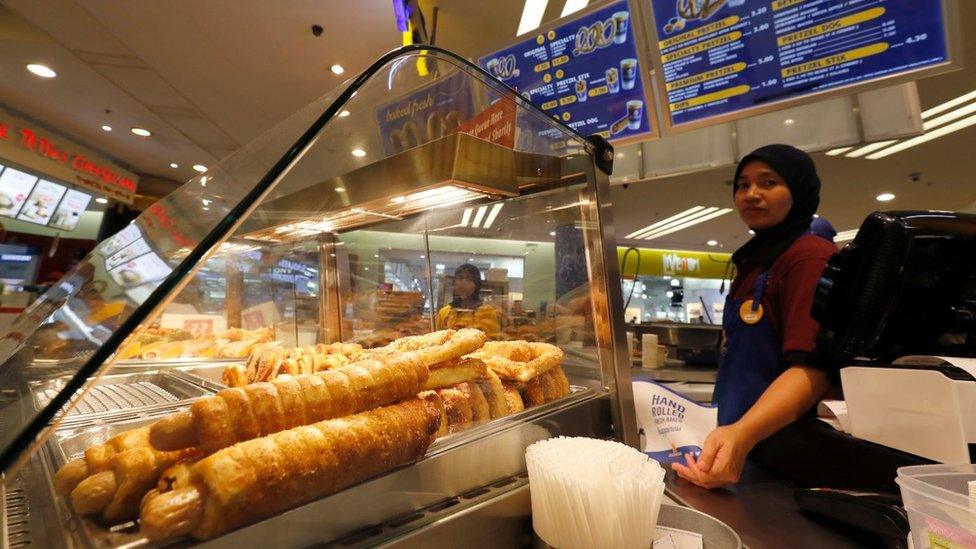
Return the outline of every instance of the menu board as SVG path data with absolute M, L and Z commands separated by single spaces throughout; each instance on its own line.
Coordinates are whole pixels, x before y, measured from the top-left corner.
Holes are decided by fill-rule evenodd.
M 480 65 L 548 113 L 585 136 L 595 134 L 616 140 L 649 134 L 654 132 L 652 118 L 646 112 L 645 77 L 648 68 L 641 66 L 626 1 L 618 1 L 588 12 L 550 30 L 543 31 L 520 43 L 479 59 Z
M 142 237 L 142 233 L 136 224 L 129 224 L 128 226 L 112 236 L 104 240 L 98 247 L 98 252 L 105 257 L 111 256 L 129 244 Z
M 151 249 L 143 238 L 139 238 L 115 254 L 106 259 L 105 266 L 107 270 L 111 270 L 153 250 Z
M 133 259 L 122 265 L 110 271 L 110 275 L 116 283 L 125 288 L 138 286 L 161 279 L 168 275 L 173 269 L 155 253 L 151 252 Z
M 50 227 L 70 231 L 76 228 L 80 220 L 81 215 L 86 209 L 92 198 L 89 194 L 70 189 L 66 193 L 48 225 Z
M 663 84 L 671 126 L 680 126 L 747 110 L 884 77 L 930 68 L 949 61 L 942 0 L 650 0 L 655 20 Z
M 60 201 L 67 189 L 64 185 L 41 179 L 28 197 L 16 219 L 20 220 L 45 225 L 50 221 Z
M 5 168 L 0 166 L 1 171 L 0 174 L 0 215 L 13 217 L 18 213 L 38 180 L 37 176 L 8 167 Z

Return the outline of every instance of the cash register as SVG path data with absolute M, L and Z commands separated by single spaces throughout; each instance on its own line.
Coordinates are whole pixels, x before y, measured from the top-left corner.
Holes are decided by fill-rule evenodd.
M 876 532 L 893 547 L 903 547 L 907 526 L 897 493 L 890 493 L 897 466 L 936 462 L 965 464 L 976 460 L 976 249 L 976 215 L 934 211 L 875 212 L 866 218 L 853 241 L 831 258 L 820 279 L 812 313 L 821 326 L 819 343 L 821 355 L 842 366 L 840 373 L 850 428 L 849 444 L 856 449 L 851 455 L 866 455 L 865 475 L 885 480 L 873 490 L 814 489 L 797 491 L 796 498 L 801 508 Z

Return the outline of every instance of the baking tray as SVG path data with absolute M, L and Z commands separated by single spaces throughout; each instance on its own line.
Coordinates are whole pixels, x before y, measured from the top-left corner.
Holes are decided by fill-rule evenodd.
M 143 371 L 129 374 L 106 375 L 94 381 L 84 398 L 63 417 L 64 421 L 70 423 L 87 422 L 120 414 L 131 414 L 161 408 L 171 407 L 175 404 L 192 400 L 213 393 L 214 389 L 206 387 L 180 375 L 164 371 Z M 63 391 L 68 377 L 29 383 L 35 409 L 40 410 L 47 406 L 55 395 Z M 72 397 L 72 403 L 90 386 L 87 384 Z M 54 418 L 61 419 L 62 414 L 60 410 Z

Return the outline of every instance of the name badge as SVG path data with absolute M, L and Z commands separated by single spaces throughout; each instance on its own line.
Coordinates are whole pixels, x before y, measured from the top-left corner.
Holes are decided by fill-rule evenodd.
M 753 311 L 753 300 L 750 299 L 743 302 L 740 307 L 739 312 L 740 319 L 747 324 L 753 325 L 759 322 L 762 318 L 764 311 L 762 306 L 760 303 Z

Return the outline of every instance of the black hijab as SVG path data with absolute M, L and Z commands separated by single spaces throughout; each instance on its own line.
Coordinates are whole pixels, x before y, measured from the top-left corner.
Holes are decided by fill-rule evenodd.
M 465 273 L 473 280 L 475 287 L 474 293 L 466 299 L 456 295 L 456 293 L 453 297 L 451 305 L 453 308 L 466 309 L 475 309 L 481 305 L 482 301 L 480 295 L 482 284 L 481 274 L 479 269 L 474 265 L 465 263 L 459 266 L 456 270 L 454 276 L 455 280 L 460 274 Z
M 737 166 L 733 183 L 733 197 L 741 170 L 751 161 L 758 160 L 765 162 L 778 174 L 782 177 L 792 194 L 793 204 L 785 219 L 774 227 L 756 231 L 756 235 L 734 253 L 732 259 L 737 267 L 748 261 L 756 261 L 768 267 L 798 238 L 809 231 L 813 216 L 819 205 L 819 193 L 821 185 L 813 160 L 804 152 L 792 146 L 780 144 L 772 144 L 757 149 L 744 157 Z

